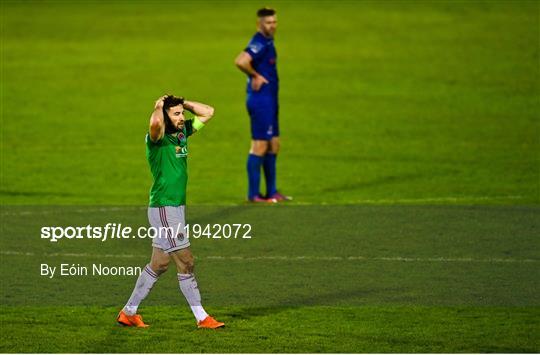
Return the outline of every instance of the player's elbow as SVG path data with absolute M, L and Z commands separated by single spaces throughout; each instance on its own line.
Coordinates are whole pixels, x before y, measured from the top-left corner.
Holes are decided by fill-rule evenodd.
M 156 121 L 157 120 L 152 120 L 150 123 L 149 130 L 150 128 L 150 132 L 157 132 L 159 131 L 161 126 L 160 122 Z
M 242 70 L 243 69 L 245 69 L 247 62 L 243 56 L 241 55 L 240 55 L 235 59 L 235 63 L 236 67 Z
M 215 111 L 214 107 L 209 106 L 211 107 L 208 108 L 208 117 L 210 118 L 214 116 Z
M 235 58 L 234 64 L 239 68 L 241 68 L 241 59 L 239 55 L 237 58 Z
M 152 117 L 150 119 L 150 129 L 153 130 L 153 129 L 156 130 L 160 128 L 163 124 L 163 119 L 158 117 L 155 116 L 157 115 L 152 115 Z
M 157 142 L 160 138 L 162 130 L 162 124 L 161 122 L 157 122 L 151 121 L 149 129 L 149 134 L 150 138 L 153 142 Z
M 205 109 L 204 115 L 200 117 L 201 122 L 206 123 L 213 117 L 215 110 L 213 107 L 209 106 L 207 106 L 206 111 Z

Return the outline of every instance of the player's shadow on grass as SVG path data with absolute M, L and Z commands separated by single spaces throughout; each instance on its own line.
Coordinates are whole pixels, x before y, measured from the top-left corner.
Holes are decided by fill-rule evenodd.
M 249 319 L 258 317 L 262 317 L 305 307 L 315 306 L 332 307 L 344 307 L 362 304 L 362 299 L 368 295 L 379 294 L 383 295 L 393 292 L 397 292 L 401 290 L 397 288 L 389 288 L 373 289 L 369 290 L 358 288 L 359 289 L 341 290 L 336 292 L 312 294 L 308 296 L 298 296 L 295 298 L 288 298 L 281 301 L 275 301 L 271 304 L 260 306 L 240 306 L 240 310 L 222 311 L 221 313 L 226 316 L 236 319 Z

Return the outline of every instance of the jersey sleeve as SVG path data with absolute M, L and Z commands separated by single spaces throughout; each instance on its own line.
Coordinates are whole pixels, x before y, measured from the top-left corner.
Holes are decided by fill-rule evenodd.
M 253 38 L 249 43 L 247 47 L 243 50 L 246 52 L 251 56 L 253 60 L 257 60 L 261 58 L 263 55 L 265 48 L 265 44 L 255 38 Z
M 186 136 L 188 137 L 192 135 L 194 133 L 193 124 L 193 119 L 192 119 L 185 121 Z

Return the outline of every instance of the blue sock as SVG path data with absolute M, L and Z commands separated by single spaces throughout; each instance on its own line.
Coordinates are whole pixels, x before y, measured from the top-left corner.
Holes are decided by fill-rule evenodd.
M 276 183 L 276 163 L 277 155 L 272 153 L 267 153 L 264 158 L 263 168 L 264 170 L 266 182 L 267 190 L 267 196 L 268 198 L 277 192 Z
M 247 162 L 248 182 L 248 198 L 252 199 L 259 194 L 260 176 L 260 171 L 262 163 L 264 158 L 262 157 L 251 154 L 249 154 Z

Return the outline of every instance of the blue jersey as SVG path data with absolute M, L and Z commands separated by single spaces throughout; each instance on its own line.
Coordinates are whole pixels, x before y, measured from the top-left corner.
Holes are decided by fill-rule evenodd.
M 276 64 L 277 58 L 277 53 L 274 44 L 273 38 L 267 38 L 258 31 L 252 38 L 245 50 L 252 58 L 252 65 L 255 70 L 269 81 L 269 83 L 262 86 L 258 94 L 277 96 L 278 92 L 278 77 Z M 251 77 L 248 78 L 247 89 L 248 95 L 253 93 L 251 86 Z

